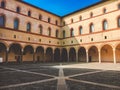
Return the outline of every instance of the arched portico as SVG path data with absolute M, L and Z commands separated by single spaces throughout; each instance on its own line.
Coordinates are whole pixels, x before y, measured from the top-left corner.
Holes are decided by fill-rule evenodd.
M 113 62 L 114 61 L 113 58 L 113 50 L 111 46 L 107 44 L 108 45 L 104 45 L 101 49 L 101 62 Z
M 63 62 L 67 62 L 68 61 L 68 57 L 67 50 L 66 48 L 62 48 L 61 57 L 62 58 L 61 61 Z
M 8 61 L 9 61 L 12 62 L 10 61 L 17 62 L 21 62 L 22 60 L 22 49 L 20 45 L 21 44 L 14 43 L 10 45 L 9 50 L 8 57 Z
M 86 62 L 86 51 L 84 47 L 80 47 L 78 51 L 78 61 L 81 62 Z
M 48 47 L 46 50 L 45 61 L 48 62 L 52 62 L 54 60 L 53 57 L 53 52 L 52 48 Z
M 120 64 L 120 44 L 118 44 L 115 50 L 116 60 L 117 64 L 119 62 Z
M 76 61 L 76 53 L 75 48 L 70 48 L 69 55 L 69 61 L 72 62 Z
M 36 49 L 36 55 L 35 53 L 36 58 L 36 61 L 39 62 L 43 62 L 44 60 L 44 48 L 40 46 L 39 45 Z
M 89 62 L 98 62 L 99 60 L 99 55 L 98 50 L 96 46 L 93 46 L 89 48 L 88 52 L 89 58 Z
M 60 53 L 60 49 L 58 48 L 56 48 L 54 52 L 54 61 L 56 62 L 60 62 L 61 60 Z

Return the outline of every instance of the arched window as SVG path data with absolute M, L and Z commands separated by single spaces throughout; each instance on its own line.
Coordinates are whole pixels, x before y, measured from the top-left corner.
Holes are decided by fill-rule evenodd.
M 93 17 L 93 13 L 91 11 L 90 16 L 91 17 Z
M 56 38 L 58 38 L 58 30 L 56 30 Z
M 39 28 L 40 32 L 39 32 L 42 36 L 43 28 L 40 24 Z
M 79 18 L 80 22 L 82 20 L 82 16 L 80 16 Z
M 63 26 L 67 25 L 66 24 L 65 20 L 64 22 L 63 20 Z
M 73 19 L 71 19 L 71 23 L 73 23 Z
M 108 26 L 108 24 L 106 20 L 104 20 L 103 23 L 103 30 L 107 30 Z
M 28 16 L 31 16 L 31 11 L 28 11 Z
M 67 37 L 66 36 L 65 30 L 63 30 L 63 38 Z
M 48 31 L 48 36 L 51 36 L 51 28 L 49 26 Z
M 58 25 L 58 21 L 57 20 L 55 21 L 56 25 Z
M 71 28 L 71 37 L 75 36 L 74 35 L 74 30 L 75 29 Z
M 107 11 L 107 9 L 105 7 L 103 10 L 103 13 L 106 13 Z
M 39 20 L 42 20 L 42 15 L 40 13 L 39 18 Z
M 2 15 L 0 17 L 0 27 L 4 27 L 5 25 L 5 17 L 6 16 Z
M 29 23 L 27 23 L 27 32 L 31 32 L 31 24 Z
M 120 9 L 120 2 L 118 5 L 118 9 Z
M 49 17 L 48 19 L 48 23 L 50 23 L 51 19 Z
M 14 29 L 18 30 L 19 26 L 19 21 L 20 20 L 16 19 L 14 21 Z
M 81 35 L 83 32 L 82 26 L 80 26 L 79 29 L 79 34 Z
M 1 8 L 5 8 L 5 2 L 3 0 L 1 3 Z
M 20 13 L 20 7 L 17 7 L 16 10 L 17 13 Z
M 94 32 L 94 26 L 92 22 L 90 25 L 90 33 Z
M 120 27 L 120 18 L 119 16 L 117 22 L 118 20 L 118 27 Z

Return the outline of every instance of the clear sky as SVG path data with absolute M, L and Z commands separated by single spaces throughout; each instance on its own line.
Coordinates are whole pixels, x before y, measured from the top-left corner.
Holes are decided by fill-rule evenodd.
M 100 0 L 23 0 L 23 1 L 35 6 L 43 9 L 50 12 L 55 14 L 59 16 L 63 16 L 73 12 L 81 9 L 96 3 L 102 1 Z

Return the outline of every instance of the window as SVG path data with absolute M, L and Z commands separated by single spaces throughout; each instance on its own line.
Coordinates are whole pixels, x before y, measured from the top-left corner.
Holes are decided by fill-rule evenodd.
M 106 13 L 107 11 L 105 7 L 103 10 L 103 13 Z
M 71 19 L 71 23 L 73 23 L 73 19 Z
M 90 16 L 91 17 L 93 17 L 93 13 L 91 11 Z
M 20 13 L 20 7 L 17 7 L 16 10 L 17 13 Z
M 56 30 L 56 38 L 58 38 L 58 30 Z
M 66 21 L 63 21 L 63 25 L 64 27 L 66 23 L 64 22 Z
M 120 4 L 118 4 L 118 9 L 120 9 Z
M 74 35 L 74 30 L 75 29 L 71 28 L 71 37 L 75 36 Z
M 94 32 L 94 26 L 91 22 L 90 27 L 90 33 Z
M 3 0 L 1 3 L 1 8 L 5 8 L 5 2 Z
M 80 26 L 79 29 L 79 34 L 82 34 L 83 30 L 82 31 L 82 26 Z
M 58 25 L 58 21 L 57 20 L 55 21 L 56 25 Z
M 42 35 L 43 29 L 44 28 L 40 25 L 39 27 L 40 31 L 39 33 Z
M 82 16 L 80 16 L 79 20 L 81 21 L 82 20 Z
M 48 31 L 48 36 L 51 36 L 51 28 L 49 26 Z
M 31 16 L 31 11 L 28 11 L 28 16 Z
M 67 37 L 66 36 L 65 30 L 63 30 L 63 38 Z
M 39 15 L 39 20 L 42 20 L 42 15 Z
M 50 23 L 51 19 L 49 17 L 48 19 L 48 23 Z
M 16 19 L 14 21 L 14 29 L 18 30 L 19 26 L 19 21 L 20 20 Z
M 31 32 L 31 24 L 29 23 L 27 23 L 27 32 Z
M 104 20 L 103 23 L 103 30 L 106 30 L 108 28 L 108 24 L 106 20 Z
M 0 15 L 0 27 L 4 27 L 5 25 L 5 18 L 3 14 L 1 17 Z
M 120 27 L 120 16 L 119 16 L 117 21 L 118 23 L 118 27 Z

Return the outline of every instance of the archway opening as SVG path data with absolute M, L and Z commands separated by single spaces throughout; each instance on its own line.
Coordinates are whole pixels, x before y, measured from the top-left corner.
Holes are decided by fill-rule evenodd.
M 44 60 L 44 48 L 40 46 L 36 48 L 36 61 L 39 62 L 43 62 Z
M 81 47 L 78 51 L 78 61 L 81 62 L 86 62 L 86 51 L 84 47 Z
M 47 48 L 46 50 L 46 54 L 45 59 L 46 57 L 46 62 L 52 62 L 53 60 L 53 52 L 52 48 Z
M 64 62 L 68 61 L 68 56 L 67 51 L 64 47 L 62 50 L 61 57 L 62 58 L 61 61 Z
M 26 45 L 28 46 L 25 46 L 23 54 L 23 61 L 33 61 L 33 57 L 34 51 L 33 47 L 30 45 Z
M 8 61 L 11 61 L 9 62 L 13 61 L 18 62 L 22 62 L 22 53 L 20 44 L 11 44 L 9 50 Z
M 56 48 L 54 54 L 54 61 L 56 62 L 60 62 L 61 61 L 60 54 L 60 49 L 58 48 Z
M 70 48 L 69 55 L 69 61 L 72 62 L 76 61 L 76 52 L 74 48 Z
M 99 61 L 98 50 L 96 46 L 92 46 L 89 50 L 88 52 L 89 58 L 89 62 L 95 62 Z
M 120 44 L 118 45 L 117 46 L 115 51 L 116 53 L 116 62 L 119 63 L 120 63 Z
M 113 62 L 113 51 L 111 46 L 109 45 L 104 45 L 101 49 L 101 61 L 104 62 Z
M 5 62 L 6 60 L 6 49 L 7 49 L 5 45 L 6 44 L 0 43 L 0 57 L 2 60 L 2 62 Z

